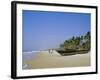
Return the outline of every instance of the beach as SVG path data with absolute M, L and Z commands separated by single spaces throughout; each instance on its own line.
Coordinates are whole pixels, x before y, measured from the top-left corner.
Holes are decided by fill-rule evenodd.
M 50 68 L 56 68 L 71 67 L 79 67 L 90 66 L 91 63 L 89 62 L 91 62 L 90 57 L 90 52 L 83 54 L 78 54 L 66 56 L 62 56 L 57 52 L 54 50 L 53 53 L 49 53 L 49 51 L 42 51 L 37 53 L 33 59 L 31 56 L 31 59 L 23 61 L 24 65 L 25 65 L 27 66 L 23 68 L 26 69 L 35 69 Z

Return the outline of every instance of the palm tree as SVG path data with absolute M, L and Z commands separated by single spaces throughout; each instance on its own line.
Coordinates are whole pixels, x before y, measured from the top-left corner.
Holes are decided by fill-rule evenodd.
M 65 40 L 63 44 L 60 45 L 60 48 L 62 48 L 66 50 L 67 49 L 75 49 L 82 50 L 80 49 L 85 50 L 83 49 L 88 50 L 90 50 L 90 32 L 87 32 L 84 36 L 80 36 L 76 37 L 73 36 L 72 38 Z

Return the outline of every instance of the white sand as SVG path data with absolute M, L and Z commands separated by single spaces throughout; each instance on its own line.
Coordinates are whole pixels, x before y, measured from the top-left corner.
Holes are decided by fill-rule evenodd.
M 46 68 L 54 68 L 69 67 L 77 67 L 86 66 L 90 66 L 90 52 L 89 52 L 85 54 L 79 54 L 68 56 L 62 56 L 58 53 L 55 51 L 54 50 L 52 54 L 47 51 L 42 51 L 38 53 L 35 58 L 32 59 L 25 62 L 23 63 L 27 64 L 27 68 L 25 69 L 29 68 L 27 69 L 31 69 Z

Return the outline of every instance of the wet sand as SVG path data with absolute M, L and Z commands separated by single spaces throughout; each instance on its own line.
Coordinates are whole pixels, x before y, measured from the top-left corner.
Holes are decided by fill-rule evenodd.
M 23 64 L 27 65 L 26 68 L 23 69 L 34 69 L 49 68 L 56 68 L 71 67 L 77 67 L 86 66 L 90 66 L 90 52 L 89 52 L 85 54 L 79 54 L 68 56 L 62 56 L 58 53 L 55 51 L 54 50 L 52 54 L 47 51 L 42 51 L 40 52 L 35 56 L 36 57 L 29 60 L 23 62 L 25 63 Z

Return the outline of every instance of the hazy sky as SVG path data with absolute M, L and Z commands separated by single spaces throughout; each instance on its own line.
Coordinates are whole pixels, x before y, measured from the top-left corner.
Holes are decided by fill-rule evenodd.
M 78 13 L 62 12 L 55 12 L 39 11 L 23 10 L 23 29 L 22 33 L 23 37 L 22 43 L 23 41 L 23 49 L 24 53 L 26 51 L 41 50 L 51 48 L 58 48 L 60 44 L 64 42 L 67 39 L 72 37 L 73 36 L 79 36 L 84 34 L 88 31 L 90 31 L 90 21 L 91 15 L 88 13 Z

